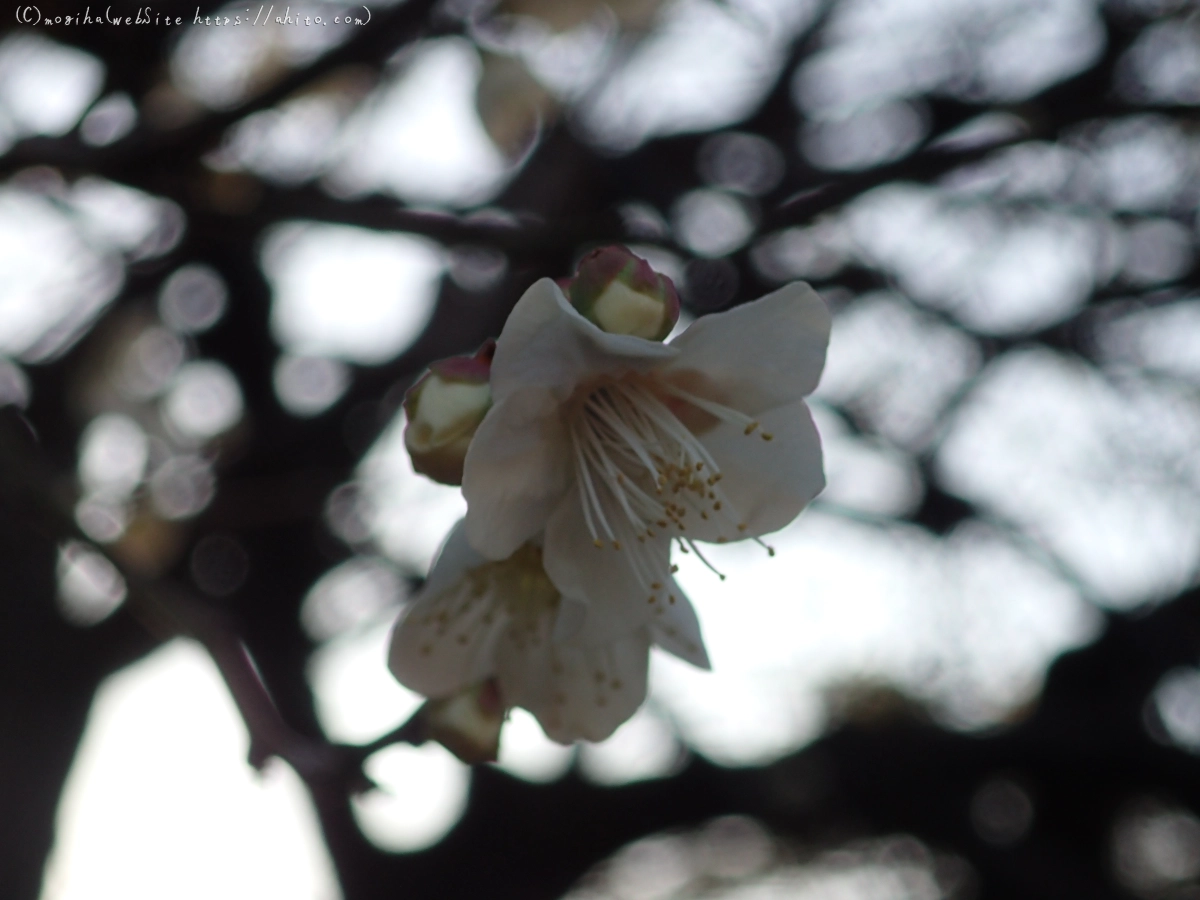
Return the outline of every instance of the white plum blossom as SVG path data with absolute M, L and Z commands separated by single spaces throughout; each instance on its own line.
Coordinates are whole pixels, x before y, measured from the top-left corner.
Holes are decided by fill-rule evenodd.
M 517 303 L 497 342 L 490 377 L 493 404 L 472 438 L 464 464 L 463 489 L 468 505 L 464 531 L 473 548 L 489 560 L 507 560 L 532 538 L 545 533 L 541 562 L 555 589 L 586 604 L 580 639 L 594 643 L 626 635 L 680 597 L 671 580 L 670 545 L 673 540 L 698 553 L 695 541 L 722 542 L 758 537 L 786 526 L 824 486 L 820 441 L 803 398 L 815 388 L 823 368 L 831 318 L 825 303 L 806 283 L 792 283 L 756 301 L 698 320 L 669 344 L 629 334 L 607 333 L 575 309 L 554 280 L 536 282 Z
M 584 609 L 579 598 L 565 596 L 551 583 L 542 566 L 542 550 L 537 541 L 526 541 L 504 560 L 489 560 L 476 553 L 466 541 L 462 521 L 451 531 L 422 591 L 395 626 L 389 653 L 389 668 L 402 684 L 430 698 L 453 698 L 479 684 L 494 681 L 504 706 L 526 708 L 536 717 L 549 737 L 561 743 L 604 740 L 636 711 L 646 696 L 649 649 L 653 643 L 704 669 L 709 666 L 694 609 L 670 579 L 673 598 L 660 605 L 657 614 L 604 641 L 586 644 L 573 637 Z
M 554 741 L 603 740 L 634 713 L 645 698 L 649 651 L 655 644 L 704 669 L 709 665 L 695 612 L 673 577 L 671 543 L 701 555 L 696 543 L 753 539 L 786 526 L 824 486 L 820 442 L 804 399 L 817 386 L 831 329 L 829 310 L 810 286 L 796 282 L 743 307 L 701 319 L 668 345 L 662 342 L 678 316 L 679 299 L 671 282 L 624 248 L 608 246 L 585 256 L 575 277 L 561 286 L 546 278 L 534 284 L 517 303 L 494 347 L 471 360 L 437 363 L 409 397 L 408 449 L 427 474 L 453 484 L 460 473 L 469 511 L 447 539 L 423 591 L 395 627 L 389 666 L 401 683 L 437 701 L 429 708 L 446 716 L 449 738 L 476 756 L 491 751 L 496 716 L 470 705 L 494 688 L 502 707 L 526 707 Z

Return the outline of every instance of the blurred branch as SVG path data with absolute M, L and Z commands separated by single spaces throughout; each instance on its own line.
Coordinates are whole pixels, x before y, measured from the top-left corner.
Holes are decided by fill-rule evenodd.
M 998 150 L 1017 145 L 1029 140 L 1028 134 L 1017 137 L 959 150 L 929 149 L 897 162 L 833 180 L 785 199 L 778 207 L 764 215 L 760 229 L 765 232 L 789 225 L 808 222 L 817 216 L 837 207 L 875 187 L 903 180 L 926 181 L 947 173 L 962 165 L 980 160 Z
M 421 235 L 449 245 L 457 243 L 478 243 L 504 250 L 535 253 L 548 246 L 568 246 L 570 240 L 588 232 L 588 225 L 553 229 L 540 218 L 529 214 L 464 215 L 406 208 L 400 200 L 381 196 L 337 200 L 316 186 L 293 188 L 267 187 L 252 212 L 247 217 L 237 217 L 243 226 L 256 230 L 290 219 L 342 224 L 382 231 L 398 231 Z
M 326 780 L 344 772 L 346 760 L 339 748 L 323 740 L 310 738 L 297 732 L 286 723 L 262 680 L 247 648 L 228 618 L 178 585 L 133 578 L 126 574 L 131 595 L 132 611 L 153 633 L 180 633 L 198 640 L 209 653 L 221 674 L 247 727 L 250 737 L 249 762 L 260 770 L 273 755 L 288 763 L 305 781 Z
M 110 557 L 129 589 L 125 610 L 159 641 L 181 633 L 204 645 L 230 691 L 250 737 L 249 762 L 260 771 L 272 756 L 287 762 L 310 787 L 334 784 L 351 793 L 367 789 L 372 785 L 360 769 L 365 758 L 377 750 L 400 741 L 424 741 L 417 723 L 405 725 L 363 747 L 336 744 L 299 733 L 284 720 L 233 620 L 184 587 L 165 578 L 144 578 Z M 0 421 L 0 493 L 9 511 L 24 510 L 28 522 L 56 543 L 67 538 L 87 541 L 69 514 L 70 504 L 55 484 L 63 484 L 43 458 L 26 451 L 36 448 L 36 437 L 23 417 L 11 410 Z

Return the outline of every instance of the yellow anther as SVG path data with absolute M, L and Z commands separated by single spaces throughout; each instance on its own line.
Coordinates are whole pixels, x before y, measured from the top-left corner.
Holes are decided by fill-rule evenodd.
M 612 546 L 614 550 L 621 550 L 621 545 L 619 541 L 612 541 Z
M 747 530 L 748 526 L 746 523 L 739 523 L 737 527 L 739 531 L 743 531 Z
M 745 435 L 749 435 L 755 431 L 759 427 L 759 423 L 757 421 L 753 421 L 745 427 L 744 432 Z
M 764 432 L 760 435 L 764 441 L 769 441 L 773 440 L 773 434 Z
M 604 545 L 603 541 L 597 538 L 593 542 L 595 547 L 599 549 L 603 549 Z
M 721 501 L 715 501 L 713 505 L 713 510 L 719 511 L 722 507 Z
M 656 591 L 662 589 L 663 585 L 659 582 L 652 582 L 651 585 L 652 589 Z
M 670 569 L 671 574 L 678 573 L 679 569 L 678 565 L 673 564 Z
M 673 604 L 672 605 L 676 603 L 676 597 L 672 594 L 668 596 L 668 598 L 669 604 Z

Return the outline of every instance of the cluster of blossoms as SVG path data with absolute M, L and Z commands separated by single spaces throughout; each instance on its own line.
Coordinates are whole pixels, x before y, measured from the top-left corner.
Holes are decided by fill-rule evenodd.
M 443 483 L 462 485 L 468 512 L 447 538 L 420 596 L 408 607 L 393 635 L 388 664 L 401 683 L 435 700 L 431 717 L 476 749 L 459 755 L 483 759 L 495 754 L 505 709 L 525 707 L 555 741 L 603 740 L 634 713 L 645 698 L 649 651 L 653 644 L 703 669 L 710 666 L 694 610 L 674 578 L 671 544 L 701 554 L 695 543 L 757 539 L 790 523 L 824 485 L 820 441 L 803 398 L 815 388 L 824 363 L 831 318 L 823 301 L 807 284 L 793 283 L 751 303 L 700 319 L 668 344 L 663 342 L 678 320 L 679 300 L 671 281 L 622 247 L 607 247 L 588 254 L 569 281 L 539 280 L 519 300 L 498 338 L 471 357 L 436 362 L 406 397 L 406 444 L 417 470 Z

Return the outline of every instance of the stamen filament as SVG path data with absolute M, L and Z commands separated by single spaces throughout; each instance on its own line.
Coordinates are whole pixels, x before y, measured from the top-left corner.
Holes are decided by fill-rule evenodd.
M 698 397 L 672 384 L 664 382 L 662 386 L 665 391 L 682 400 L 723 421 L 734 423 L 744 426 L 744 433 L 748 435 L 758 428 L 760 423 L 747 415 L 724 405 Z
M 717 524 L 719 543 L 727 527 L 731 538 L 738 520 L 719 484 L 723 473 L 704 444 L 663 401 L 666 393 L 724 421 L 757 427 L 758 423 L 741 413 L 666 383 L 651 385 L 628 379 L 601 384 L 583 399 L 578 416 L 569 423 L 580 499 L 587 528 L 597 546 L 611 545 L 624 551 L 640 584 L 653 596 L 670 576 L 662 567 L 670 563 L 652 540 L 658 528 L 675 534 L 681 552 L 694 552 L 718 577 L 725 578 L 703 555 L 689 535 L 685 520 L 706 534 Z
M 687 544 L 704 565 L 717 575 L 723 582 L 727 577 L 718 570 L 715 567 L 701 552 L 692 539 L 688 538 L 680 538 L 680 542 L 686 542 Z
M 613 535 L 602 515 L 592 482 L 587 471 L 588 467 L 583 457 L 577 434 L 572 430 L 571 435 L 575 451 L 577 479 L 580 483 L 581 499 L 586 523 L 594 541 L 599 541 L 599 536 L 590 512 L 588 500 L 590 499 L 608 534 L 611 540 Z

